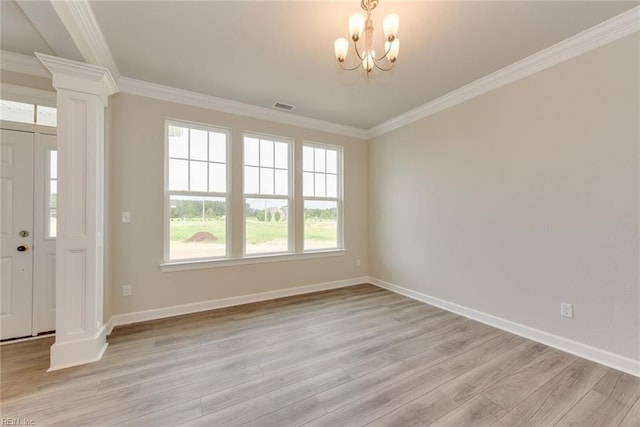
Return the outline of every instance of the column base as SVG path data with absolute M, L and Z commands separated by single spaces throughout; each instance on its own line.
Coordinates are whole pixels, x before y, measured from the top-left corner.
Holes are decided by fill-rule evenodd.
M 56 342 L 51 346 L 50 359 L 50 367 L 47 372 L 63 369 L 84 364 L 95 362 L 100 360 L 107 348 L 108 344 L 106 341 L 106 327 L 102 326 L 95 337 L 72 341 L 64 342 Z

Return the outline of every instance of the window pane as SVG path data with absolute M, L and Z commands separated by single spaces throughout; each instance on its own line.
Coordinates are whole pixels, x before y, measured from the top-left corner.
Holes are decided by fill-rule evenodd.
M 244 161 L 245 165 L 259 166 L 259 143 L 258 139 L 245 137 L 244 140 Z
M 204 197 L 170 196 L 170 220 L 169 224 L 170 242 L 170 260 L 213 257 L 221 257 L 226 256 L 226 204 L 224 198 Z
M 207 132 L 202 130 L 194 129 L 190 129 L 190 159 L 195 160 L 207 160 L 208 151 L 207 136 Z
M 246 199 L 245 216 L 245 252 L 249 254 L 282 252 L 288 252 L 288 201 L 285 199 Z
M 288 195 L 289 191 L 288 190 L 288 171 L 284 170 L 275 170 L 275 194 L 280 195 Z
M 264 167 L 274 167 L 274 142 L 270 140 L 260 140 L 260 165 Z
M 244 184 L 246 194 L 259 194 L 259 168 L 255 167 L 245 167 Z
M 288 169 L 288 144 L 279 142 L 275 142 L 275 167 L 277 168 Z
M 304 206 L 304 215 L 305 219 L 304 230 L 304 250 L 310 250 L 338 248 L 337 215 L 337 202 L 327 201 L 305 201 Z
M 326 171 L 325 164 L 325 150 L 323 149 L 315 148 L 314 151 L 315 151 L 314 160 L 315 160 L 314 164 L 314 168 L 315 172 L 324 172 Z
M 329 197 L 337 197 L 337 176 L 335 175 L 327 174 L 326 177 L 326 196 Z
M 169 189 L 175 191 L 183 191 L 188 190 L 188 161 L 184 160 L 169 159 Z
M 333 150 L 326 150 L 326 156 L 327 154 L 326 163 L 326 169 L 328 173 L 338 174 L 337 173 L 337 151 Z
M 313 157 L 314 153 L 314 149 L 313 148 L 308 146 L 304 146 L 303 149 L 303 170 L 306 171 L 313 171 L 314 169 L 314 161 Z
M 304 196 L 314 196 L 314 174 L 310 172 L 304 172 L 303 181 L 303 192 Z
M 226 165 L 217 163 L 209 163 L 209 192 L 226 192 Z
M 168 128 L 169 150 L 169 157 L 188 159 L 188 129 L 180 127 L 170 125 Z
M 208 181 L 207 170 L 207 162 L 202 162 L 190 161 L 190 180 L 189 191 L 201 191 L 206 192 L 208 187 L 207 186 Z
M 324 197 L 326 196 L 325 189 L 325 174 L 317 173 L 315 175 L 315 186 L 314 193 L 316 197 Z
M 57 150 L 51 150 L 49 151 L 50 155 L 50 178 L 53 179 L 57 179 Z
M 57 150 L 48 150 L 49 162 L 49 178 L 48 176 L 49 190 L 47 196 L 46 223 L 47 230 L 45 235 L 49 238 L 55 238 L 57 235 L 57 163 Z
M 213 132 L 209 132 L 209 161 L 213 161 L 222 163 L 226 163 L 226 134 L 222 133 Z
M 57 109 L 55 108 L 38 105 L 36 109 L 36 123 L 40 125 L 55 126 L 57 125 Z
M 274 194 L 274 170 L 270 168 L 260 168 L 260 194 Z
M 35 105 L 4 100 L 0 100 L 0 120 L 3 120 L 33 124 L 34 122 Z

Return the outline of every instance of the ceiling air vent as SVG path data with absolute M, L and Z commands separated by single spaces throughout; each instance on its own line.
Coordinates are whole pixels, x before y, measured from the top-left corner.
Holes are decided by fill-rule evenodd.
M 280 102 L 275 102 L 272 107 L 276 109 L 277 109 L 285 111 L 290 111 L 294 109 L 295 107 L 292 105 L 287 104 Z

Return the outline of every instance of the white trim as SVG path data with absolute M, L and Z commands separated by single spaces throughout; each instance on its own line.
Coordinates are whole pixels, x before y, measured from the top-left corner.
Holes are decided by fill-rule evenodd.
M 5 129 L 27 132 L 39 133 L 47 135 L 57 135 L 57 127 L 41 125 L 30 123 L 25 123 L 9 121 L 0 120 L 0 128 Z
M 107 68 L 116 80 L 120 77 L 120 73 L 104 36 L 88 1 L 86 0 L 76 0 L 72 1 L 51 1 L 51 4 L 85 60 L 89 63 Z
M 311 251 L 303 253 L 289 253 L 256 255 L 250 255 L 242 258 L 232 259 L 223 258 L 219 259 L 190 260 L 182 261 L 173 261 L 160 264 L 160 268 L 162 272 L 170 272 L 213 268 L 276 262 L 293 261 L 338 256 L 342 256 L 346 254 L 346 250 L 341 249 L 335 250 L 325 250 Z
M 149 310 L 122 314 L 113 315 L 107 323 L 111 329 L 116 326 L 124 325 L 205 311 L 234 306 L 304 294 L 352 286 L 365 283 L 368 283 L 368 277 L 358 277 L 355 278 L 296 287 L 226 298 Z
M 49 91 L 14 85 L 0 82 L 0 99 L 18 102 L 23 102 L 46 106 L 49 107 L 56 107 L 57 95 L 55 91 Z
M 425 104 L 368 129 L 367 136 L 370 139 L 407 125 L 436 113 L 533 74 L 582 54 L 640 30 L 640 5 L 621 14 L 536 53 L 442 96 Z
M 616 354 L 582 343 L 505 319 L 431 296 L 375 278 L 369 276 L 369 283 L 396 293 L 483 323 L 526 338 L 592 361 L 635 376 L 640 377 L 640 361 Z
M 217 111 L 297 126 L 360 139 L 367 139 L 369 133 L 364 129 L 332 123 L 325 121 L 239 102 L 217 97 L 184 90 L 125 77 L 121 77 L 118 82 L 120 92 L 155 99 Z
M 108 98 L 113 94 L 118 92 L 118 86 L 113 76 L 108 68 L 39 53 L 35 53 L 36 57 L 53 74 L 53 85 L 57 90 L 61 88 L 65 89 L 69 86 L 74 88 L 75 91 L 99 96 L 105 107 L 108 105 Z
M 14 72 L 51 79 L 51 73 L 39 62 L 35 56 L 20 54 L 4 50 L 0 50 L 0 66 L 2 70 Z
M 107 328 L 103 324 L 99 329 L 94 337 L 92 337 L 71 341 L 60 342 L 56 335 L 56 342 L 51 346 L 50 367 L 47 372 L 58 370 L 94 362 L 101 360 L 108 345 L 106 341 L 106 336 Z

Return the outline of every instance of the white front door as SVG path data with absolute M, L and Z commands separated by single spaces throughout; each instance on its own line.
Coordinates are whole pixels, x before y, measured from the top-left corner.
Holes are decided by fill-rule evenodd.
M 0 238 L 0 339 L 5 339 L 33 335 L 33 254 L 34 170 L 34 149 L 35 133 L 2 129 L 0 136 Z

